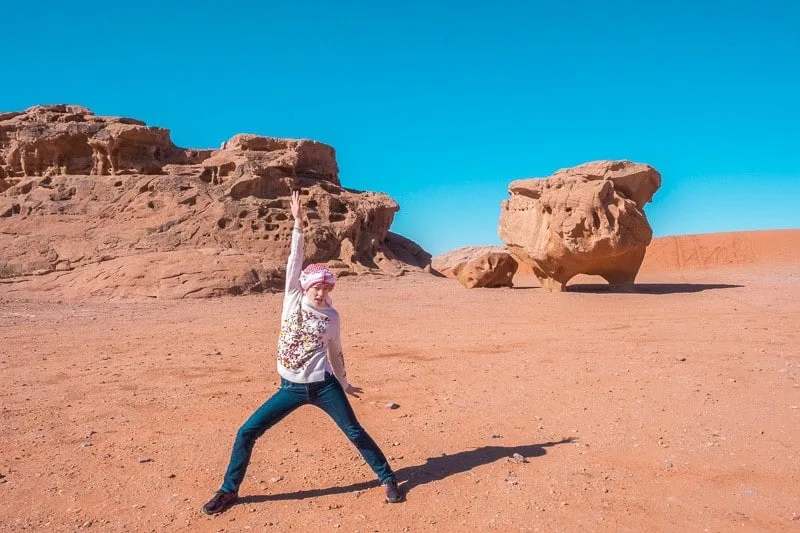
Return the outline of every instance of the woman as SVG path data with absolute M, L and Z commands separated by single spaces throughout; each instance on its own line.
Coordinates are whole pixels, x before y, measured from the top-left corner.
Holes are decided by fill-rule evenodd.
M 236 501 L 239 487 L 245 475 L 255 441 L 267 430 L 301 405 L 312 404 L 324 410 L 335 422 L 357 448 L 385 488 L 387 502 L 394 503 L 401 502 L 402 498 L 395 476 L 383 453 L 358 422 L 345 393 L 358 397 L 362 389 L 348 384 L 341 345 L 339 315 L 331 305 L 328 295 L 335 285 L 335 277 L 324 265 L 312 264 L 302 270 L 303 254 L 303 240 L 299 192 L 294 191 L 291 198 L 291 209 L 294 220 L 290 255 L 288 259 L 280 336 L 278 346 L 277 369 L 281 377 L 280 389 L 250 416 L 237 433 L 228 468 L 221 488 L 203 507 L 203 513 L 211 515 L 224 511 Z

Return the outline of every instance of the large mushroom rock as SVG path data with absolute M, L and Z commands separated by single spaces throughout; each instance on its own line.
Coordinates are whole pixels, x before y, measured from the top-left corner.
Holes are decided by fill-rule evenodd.
M 497 246 L 471 246 L 459 248 L 433 258 L 431 265 L 435 270 L 448 277 L 455 277 L 465 288 L 476 288 L 509 287 L 513 286 L 513 278 L 519 267 L 517 260 L 505 249 Z
M 87 140 L 96 144 L 106 138 L 124 140 L 129 148 L 141 142 L 142 150 L 117 152 L 122 161 L 132 162 L 133 168 L 112 174 L 94 172 L 91 164 L 81 167 L 83 174 L 46 173 L 42 176 L 22 176 L 15 166 L 0 191 L 0 264 L 5 265 L 6 278 L 0 289 L 46 292 L 49 296 L 69 298 L 84 294 L 122 296 L 193 297 L 280 289 L 290 245 L 293 222 L 290 212 L 290 191 L 300 189 L 304 212 L 306 262 L 325 262 L 342 274 L 381 273 L 395 275 L 429 268 L 430 255 L 412 242 L 388 232 L 399 207 L 387 194 L 355 191 L 341 187 L 333 148 L 315 141 L 236 135 L 219 150 L 183 150 L 179 154 L 166 150 L 167 130 L 152 132 L 153 145 L 134 130 L 117 128 L 98 116 L 104 127 Z M 148 154 L 153 146 L 171 154 L 159 173 L 148 173 Z M 0 143 L 0 153 L 7 154 L 15 140 L 7 136 Z M 91 111 L 66 105 L 79 117 L 91 117 Z M 219 171 L 222 160 L 236 162 L 229 173 Z M 28 116 L 27 112 L 13 115 L 10 120 Z
M 509 185 L 510 198 L 502 202 L 498 233 L 509 249 L 516 257 L 530 266 L 544 288 L 554 291 L 563 291 L 571 278 L 580 273 L 602 276 L 617 290 L 627 290 L 631 288 L 652 237 L 652 231 L 644 212 L 644 207 L 661 184 L 661 175 L 648 165 L 624 161 L 596 161 L 572 168 L 559 170 L 549 178 L 516 180 Z

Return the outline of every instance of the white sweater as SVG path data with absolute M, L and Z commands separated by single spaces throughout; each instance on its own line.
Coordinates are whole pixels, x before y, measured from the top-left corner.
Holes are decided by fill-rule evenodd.
M 287 380 L 297 383 L 309 383 L 323 381 L 325 372 L 333 373 L 346 391 L 348 385 L 341 345 L 339 313 L 332 307 L 319 308 L 309 305 L 303 298 L 303 291 L 299 281 L 303 260 L 303 232 L 295 228 L 292 235 L 291 250 L 287 263 L 285 292 L 283 304 L 281 329 L 278 345 L 277 368 L 279 374 Z

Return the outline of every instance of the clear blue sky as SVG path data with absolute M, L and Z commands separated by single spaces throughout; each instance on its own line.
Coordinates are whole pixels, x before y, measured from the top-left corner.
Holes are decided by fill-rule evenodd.
M 479 1 L 327 2 L 120 2 L 96 1 L 48 2 L 4 0 L 2 9 L 3 79 L 0 89 L 0 111 L 19 110 L 43 102 L 87 105 L 97 114 L 130 116 L 171 129 L 174 143 L 188 148 L 213 147 L 238 132 L 319 139 L 336 147 L 343 185 L 354 188 L 387 192 L 402 205 L 391 230 L 413 239 L 434 254 L 464 245 L 500 243 L 496 233 L 500 201 L 507 197 L 507 182 L 523 177 L 546 176 L 558 169 L 597 159 L 629 159 L 654 165 L 663 175 L 663 186 L 646 210 L 656 235 L 800 226 L 800 3 L 791 1 L 599 1 L 498 2 Z

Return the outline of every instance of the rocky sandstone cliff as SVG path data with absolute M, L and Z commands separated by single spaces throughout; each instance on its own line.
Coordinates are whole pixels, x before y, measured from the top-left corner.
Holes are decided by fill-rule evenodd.
M 135 119 L 97 116 L 84 107 L 67 105 L 36 106 L 23 112 L 0 114 L 0 291 L 28 294 L 44 291 L 57 298 L 79 298 L 92 295 L 106 296 L 191 297 L 241 293 L 282 288 L 284 263 L 288 254 L 292 223 L 288 208 L 291 189 L 301 189 L 306 218 L 306 261 L 327 263 L 342 275 L 372 273 L 400 274 L 429 267 L 430 255 L 410 240 L 388 232 L 399 206 L 387 194 L 349 190 L 341 186 L 333 147 L 310 140 L 281 139 L 244 134 L 235 135 L 218 150 L 183 149 L 173 145 L 167 129 L 150 127 Z

